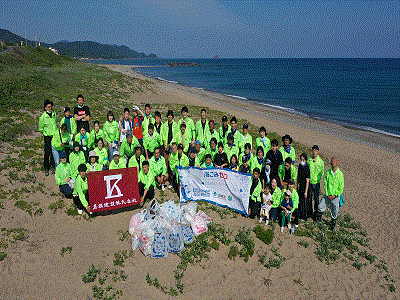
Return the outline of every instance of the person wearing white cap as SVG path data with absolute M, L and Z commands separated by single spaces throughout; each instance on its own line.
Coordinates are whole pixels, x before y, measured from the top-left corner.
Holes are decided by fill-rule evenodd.
M 120 159 L 120 156 L 119 151 L 114 151 L 113 154 L 113 159 L 110 163 L 109 168 L 109 170 L 117 169 L 121 169 L 126 167 L 126 165 L 124 159 Z
M 281 233 L 282 231 L 283 233 L 285 224 L 287 223 L 289 230 L 291 229 L 290 220 L 291 215 L 291 211 L 293 208 L 293 203 L 291 199 L 292 192 L 290 190 L 286 190 L 284 194 L 284 198 L 281 203 L 281 210 L 282 208 L 281 215 L 282 219 L 281 220 Z
M 91 150 L 89 153 L 89 161 L 86 165 L 87 167 L 87 171 L 88 173 L 94 171 L 100 171 L 102 170 L 102 166 L 98 161 L 99 156 L 97 154 L 94 150 Z

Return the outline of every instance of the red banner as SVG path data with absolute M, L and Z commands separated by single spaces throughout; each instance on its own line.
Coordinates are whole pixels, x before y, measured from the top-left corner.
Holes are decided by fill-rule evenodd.
M 136 166 L 131 168 L 127 168 L 92 172 L 89 172 L 87 177 L 88 181 L 88 190 L 90 203 L 90 207 L 93 212 L 98 212 L 118 209 L 129 206 L 135 205 L 140 203 L 140 198 L 138 184 L 138 174 Z

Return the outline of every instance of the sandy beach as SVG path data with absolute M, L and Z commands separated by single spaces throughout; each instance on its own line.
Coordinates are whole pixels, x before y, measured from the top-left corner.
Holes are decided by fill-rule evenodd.
M 185 292 L 176 297 L 170 296 L 147 284 L 146 279 L 147 273 L 169 287 L 174 285 L 174 271 L 180 260 L 177 255 L 169 255 L 164 259 L 153 259 L 146 257 L 137 249 L 131 258 L 126 258 L 124 268 L 116 267 L 113 263 L 116 252 L 130 250 L 130 238 L 121 240 L 118 231 L 126 232 L 131 216 L 140 210 L 136 208 L 87 220 L 44 209 L 42 217 L 31 217 L 25 212 L 10 205 L 6 207 L 1 219 L 2 227 L 26 227 L 30 236 L 17 243 L 9 243 L 9 256 L 0 264 L 0 299 L 93 299 L 91 284 L 83 284 L 82 277 L 92 264 L 102 269 L 123 270 L 128 277 L 125 281 L 117 281 L 114 286 L 124 292 L 120 299 L 280 299 L 288 298 L 307 299 L 399 299 L 400 265 L 400 211 L 397 204 L 400 194 L 400 139 L 372 132 L 345 127 L 340 125 L 293 114 L 260 104 L 242 100 L 203 90 L 179 85 L 146 77 L 132 70 L 132 66 L 105 65 L 110 69 L 133 77 L 153 81 L 152 91 L 132 94 L 130 99 L 125 100 L 127 106 L 149 103 L 161 107 L 191 105 L 208 108 L 232 115 L 256 127 L 265 126 L 267 130 L 282 135 L 289 133 L 295 141 L 309 147 L 317 143 L 326 163 L 333 155 L 339 159 L 339 166 L 345 175 L 344 204 L 339 214 L 349 213 L 365 230 L 370 242 L 370 250 L 376 257 L 376 262 L 385 261 L 397 292 L 391 292 L 381 286 L 388 283 L 381 277 L 386 273 L 369 263 L 358 270 L 347 261 L 341 260 L 329 265 L 317 259 L 315 253 L 316 247 L 309 238 L 310 247 L 299 247 L 301 237 L 282 234 L 277 226 L 272 244 L 268 246 L 255 237 L 255 255 L 245 262 L 239 257 L 234 260 L 228 258 L 229 247 L 221 245 L 219 251 L 211 251 L 208 258 L 197 264 L 189 264 L 183 280 Z M 35 174 L 38 182 L 43 183 L 43 192 L 34 189 L 29 195 L 29 201 L 40 201 L 44 208 L 61 198 L 53 175 L 46 177 L 39 171 Z M 229 231 L 236 233 L 242 227 L 253 227 L 258 222 L 241 216 L 220 218 L 217 212 L 207 211 L 214 222 L 221 224 Z M 285 258 L 280 268 L 265 268 L 258 259 L 273 246 L 278 249 L 281 256 Z M 1 170 L 0 184 L 9 185 L 8 170 Z M 5 146 L 0 154 L 0 160 L 10 157 L 12 150 Z M 163 198 L 168 199 L 178 196 L 167 190 Z M 71 247 L 72 251 L 60 255 L 61 247 Z M 26 138 L 31 139 L 39 138 L 41 134 L 34 132 Z M 17 189 L 27 185 L 19 182 L 14 184 Z M 25 170 L 20 170 L 20 176 L 25 176 Z M 196 122 L 200 116 L 192 115 Z M 41 157 L 43 149 L 37 149 Z M 156 198 L 161 196 L 157 190 Z

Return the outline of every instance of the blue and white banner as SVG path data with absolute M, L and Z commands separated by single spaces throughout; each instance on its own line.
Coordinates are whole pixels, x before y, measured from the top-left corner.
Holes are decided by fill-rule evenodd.
M 189 200 L 195 201 L 200 200 L 209 202 L 221 206 L 230 208 L 245 215 L 249 214 L 248 213 L 249 198 L 251 185 L 251 175 L 230 170 L 224 169 L 210 168 L 204 169 L 191 167 L 189 168 L 178 168 L 180 184 L 180 201 L 185 202 Z

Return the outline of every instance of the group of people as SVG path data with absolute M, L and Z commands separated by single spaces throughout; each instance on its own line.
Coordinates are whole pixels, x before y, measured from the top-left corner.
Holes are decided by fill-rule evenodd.
M 49 170 L 55 168 L 55 177 L 61 192 L 68 198 L 72 198 L 80 214 L 85 210 L 91 214 L 87 182 L 87 172 L 130 167 L 138 167 L 139 190 L 142 204 L 147 199 L 154 199 L 155 189 L 173 188 L 179 194 L 178 167 L 219 168 L 227 168 L 235 171 L 252 174 L 248 215 L 268 224 L 269 220 L 280 221 L 282 232 L 287 224 L 289 229 L 296 227 L 300 218 L 306 220 L 310 218 L 320 220 L 323 211 L 329 204 L 332 216 L 331 228 L 334 230 L 344 183 L 343 174 L 338 167 L 338 159 L 332 158 L 331 167 L 324 176 L 324 163 L 319 154 L 319 146 L 313 145 L 311 158 L 304 153 L 300 155 L 299 166 L 295 168 L 296 154 L 292 139 L 289 134 L 282 137 L 282 146 L 276 139 L 270 140 L 266 135 L 266 127 L 260 127 L 258 137 L 252 137 L 249 133 L 249 125 L 244 123 L 240 132 L 236 117 L 229 119 L 223 115 L 219 129 L 215 120 L 207 118 L 206 109 L 201 110 L 200 118 L 196 123 L 188 115 L 188 108 L 184 106 L 181 110 L 181 116 L 176 123 L 172 109 L 168 111 L 164 123 L 160 111 L 153 112 L 150 105 L 146 104 L 143 111 L 135 105 L 132 110 L 125 108 L 122 116 L 116 119 L 112 111 L 108 112 L 106 121 L 101 128 L 99 121 L 94 121 L 90 131 L 90 108 L 84 104 L 84 96 L 77 95 L 77 104 L 72 113 L 69 107 L 65 107 L 64 114 L 59 123 L 51 101 L 44 101 L 44 112 L 39 119 L 39 131 L 44 135 L 44 175 L 49 176 Z M 326 197 L 320 198 L 320 185 L 323 178 Z

